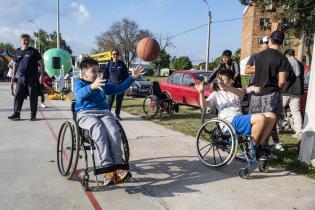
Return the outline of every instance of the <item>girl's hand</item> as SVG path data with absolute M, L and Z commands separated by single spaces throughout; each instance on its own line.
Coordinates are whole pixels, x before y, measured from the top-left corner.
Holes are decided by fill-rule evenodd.
M 135 79 L 141 75 L 145 74 L 144 73 L 144 68 L 140 65 L 137 66 L 137 67 L 132 70 L 132 78 Z
M 103 79 L 103 75 L 101 74 L 99 74 L 95 81 L 91 84 L 91 90 L 94 90 L 100 88 L 105 85 L 105 81 L 107 80 Z
M 205 93 L 204 92 L 204 83 L 198 80 L 196 80 L 195 85 L 196 90 L 201 94 Z

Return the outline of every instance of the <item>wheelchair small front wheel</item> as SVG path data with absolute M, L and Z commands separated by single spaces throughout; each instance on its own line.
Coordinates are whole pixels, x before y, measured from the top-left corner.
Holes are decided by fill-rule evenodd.
M 78 128 L 76 122 L 73 120 L 69 120 L 62 124 L 61 128 L 58 135 L 57 150 L 57 161 L 59 173 L 67 179 L 71 179 L 76 169 L 79 156 L 79 139 Z
M 146 97 L 143 103 L 143 110 L 146 116 L 150 118 L 155 117 L 159 111 L 160 109 L 159 99 L 155 96 L 154 95 L 150 95 Z
M 265 173 L 269 172 L 269 164 L 265 162 L 261 162 L 263 163 L 259 163 L 258 168 L 260 172 L 264 172 Z

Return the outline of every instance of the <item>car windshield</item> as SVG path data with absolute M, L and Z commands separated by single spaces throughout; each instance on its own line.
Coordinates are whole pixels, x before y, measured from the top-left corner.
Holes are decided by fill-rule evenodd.
M 201 81 L 205 81 L 206 78 L 206 80 L 205 84 L 207 84 L 207 85 L 211 83 L 208 82 L 208 78 L 210 78 L 210 76 L 211 76 L 213 72 L 202 72 L 198 73 L 195 73 L 196 80 L 197 79 Z

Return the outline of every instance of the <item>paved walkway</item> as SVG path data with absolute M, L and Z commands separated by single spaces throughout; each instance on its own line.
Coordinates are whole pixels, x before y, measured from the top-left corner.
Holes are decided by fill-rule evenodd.
M 0 195 L 0 209 L 85 209 L 148 209 L 152 210 L 159 209 L 307 209 L 315 209 L 315 181 L 302 176 L 298 176 L 289 172 L 276 169 L 272 169 L 270 173 L 266 174 L 255 171 L 251 180 L 243 180 L 237 175 L 238 168 L 242 167 L 242 163 L 236 161 L 227 167 L 219 170 L 215 170 L 204 167 L 195 155 L 195 141 L 193 137 L 169 130 L 153 123 L 144 121 L 137 117 L 124 113 L 122 123 L 129 139 L 131 154 L 130 163 L 132 168 L 133 178 L 128 182 L 118 185 L 108 187 L 96 192 L 84 192 L 78 181 L 67 181 L 59 175 L 56 164 L 56 136 L 63 121 L 71 116 L 69 101 L 48 101 L 48 108 L 38 113 L 39 121 L 29 122 L 29 100 L 25 101 L 21 121 L 15 122 L 8 120 L 7 116 L 11 114 L 13 98 L 9 94 L 8 83 L 0 83 L 0 126 L 1 130 L 0 145 L 1 190 Z M 82 169 L 82 162 L 78 168 Z

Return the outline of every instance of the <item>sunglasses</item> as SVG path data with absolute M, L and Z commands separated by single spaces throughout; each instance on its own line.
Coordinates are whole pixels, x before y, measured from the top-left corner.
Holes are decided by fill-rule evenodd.
M 120 55 L 118 53 L 114 53 L 111 55 Z

